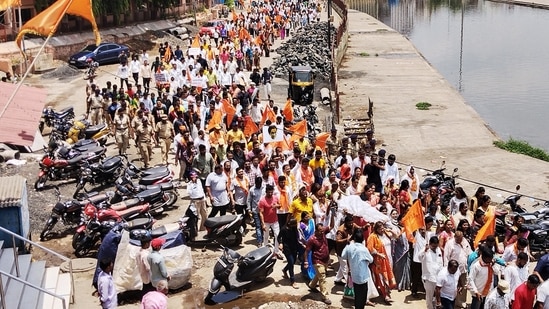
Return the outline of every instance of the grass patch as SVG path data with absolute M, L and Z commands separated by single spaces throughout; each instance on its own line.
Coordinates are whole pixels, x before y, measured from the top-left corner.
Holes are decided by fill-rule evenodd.
M 363 57 L 367 57 L 370 56 L 369 53 L 365 52 L 361 52 L 360 54 L 359 52 L 359 56 Z
M 538 159 L 549 162 L 549 153 L 543 149 L 535 147 L 531 145 L 526 141 L 516 140 L 511 138 L 507 141 L 494 141 L 493 144 L 497 147 L 506 150 L 510 152 L 522 154 Z
M 418 110 L 429 110 L 429 108 L 433 105 L 427 102 L 419 102 L 415 105 Z

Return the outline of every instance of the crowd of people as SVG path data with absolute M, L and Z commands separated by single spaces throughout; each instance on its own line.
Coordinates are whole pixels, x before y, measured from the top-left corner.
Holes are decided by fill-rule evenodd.
M 500 243 L 496 236 L 483 230 L 491 209 L 490 199 L 482 187 L 470 198 L 461 187 L 455 188 L 455 195 L 449 200 L 442 199 L 437 186 L 424 193 L 420 189 L 420 180 L 412 165 L 400 171 L 395 155 L 378 148 L 373 131 L 368 130 L 362 139 L 356 134 L 344 136 L 334 128 L 322 142 L 295 130 L 286 106 L 278 106 L 271 98 L 272 75 L 268 68 L 261 68 L 261 57 L 267 57 L 274 38 L 285 39 L 295 27 L 318 20 L 319 5 L 311 2 L 305 5 L 296 1 L 277 1 L 249 7 L 246 13 L 237 14 L 213 32 L 194 39 L 186 51 L 164 42 L 157 51 L 159 55 L 152 62 L 145 50 L 130 56 L 122 55 L 118 73 L 120 86 L 108 82 L 103 89 L 90 80 L 87 100 L 88 112 L 94 124 L 104 122 L 113 127 L 119 154 L 125 154 L 133 138 L 144 168 L 149 168 L 154 145 L 161 148 L 161 164 L 179 166 L 178 179 L 186 182 L 189 196 L 198 209 L 201 231 L 207 217 L 236 213 L 244 215 L 243 229 L 252 231 L 258 247 L 273 243 L 276 257 L 287 260 L 282 275 L 293 288 L 299 288 L 299 282 L 305 282 L 312 293 L 319 293 L 325 303 L 330 304 L 326 275 L 333 270 L 335 284 L 343 286 L 345 294 L 354 298 L 355 308 L 360 309 L 378 299 L 389 305 L 393 303 L 391 292 L 409 290 L 414 298 L 424 291 L 427 308 L 465 308 L 469 292 L 471 296 L 470 308 L 548 308 L 549 283 L 542 283 L 549 278 L 549 254 L 540 259 L 532 275 L 527 268 L 533 260 L 528 247 L 528 231 L 522 227 L 523 219 L 517 215 Z M 372 207 L 388 219 L 374 222 L 343 212 L 338 203 L 343 197 L 359 196 L 366 207 Z M 423 226 L 415 231 L 407 231 L 403 218 L 416 203 L 424 212 Z M 273 127 L 282 129 L 285 135 L 282 141 L 266 142 L 277 135 Z M 166 289 L 161 277 L 156 286 L 161 293 Z M 297 279 L 294 265 L 299 263 L 302 280 Z

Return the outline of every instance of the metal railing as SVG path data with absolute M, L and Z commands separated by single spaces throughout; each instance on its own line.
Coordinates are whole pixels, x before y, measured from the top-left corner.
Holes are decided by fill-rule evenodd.
M 0 227 L 0 232 L 4 232 L 12 236 L 12 243 L 14 252 L 16 271 L 17 276 L 15 280 L 19 281 L 24 284 L 27 285 L 58 298 L 61 297 L 42 288 L 37 286 L 22 279 L 18 278 L 19 274 L 19 265 L 17 256 L 17 252 L 15 244 L 15 238 L 19 239 L 32 246 L 37 247 L 45 251 L 58 257 L 64 261 L 68 263 L 70 276 L 71 280 L 70 301 L 71 304 L 74 303 L 74 277 L 73 272 L 72 259 L 65 256 L 48 248 L 30 240 L 23 237 L 13 232 L 2 227 Z M 2 303 L 3 308 L 6 309 L 5 304 L 5 292 L 2 287 L 1 278 L 0 279 L 0 295 Z M 15 276 L 1 272 L 3 274 L 11 278 Z M 63 304 L 65 309 L 65 301 L 63 297 Z
M 28 282 L 10 274 L 0 270 L 0 293 L 2 298 L 1 299 L 0 305 L 1 305 L 3 309 L 8 309 L 5 302 L 5 294 L 2 276 L 6 276 L 11 279 L 15 280 L 26 285 L 36 289 L 42 292 L 57 298 L 61 299 L 63 305 L 63 309 L 68 309 L 65 298 L 62 296 L 56 294 L 45 289 L 41 287 L 39 287 L 29 283 Z

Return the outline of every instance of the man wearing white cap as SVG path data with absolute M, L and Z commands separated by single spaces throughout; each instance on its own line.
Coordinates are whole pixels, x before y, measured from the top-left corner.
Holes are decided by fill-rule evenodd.
M 508 282 L 504 280 L 499 280 L 497 288 L 491 291 L 486 298 L 484 305 L 484 309 L 494 309 L 509 308 L 509 297 L 510 287 Z

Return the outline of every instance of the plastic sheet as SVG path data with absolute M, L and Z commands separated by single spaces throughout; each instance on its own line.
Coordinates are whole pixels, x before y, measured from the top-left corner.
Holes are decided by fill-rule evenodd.
M 374 223 L 378 221 L 387 222 L 389 221 L 389 217 L 383 214 L 373 207 L 368 203 L 364 201 L 357 195 L 352 195 L 350 196 L 342 196 L 338 203 L 339 210 L 356 216 L 361 217 L 367 222 Z

